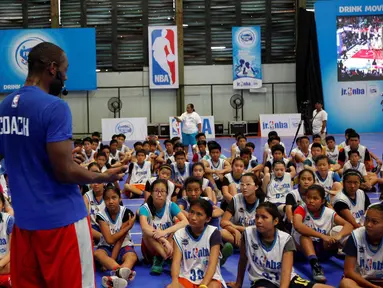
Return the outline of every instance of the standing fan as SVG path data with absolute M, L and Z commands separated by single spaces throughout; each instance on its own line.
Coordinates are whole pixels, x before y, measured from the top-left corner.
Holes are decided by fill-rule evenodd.
M 240 94 L 234 94 L 230 99 L 230 105 L 236 110 L 236 114 L 235 119 L 237 122 L 239 117 L 238 114 L 238 110 L 242 108 L 244 103 L 243 98 Z
M 122 102 L 119 98 L 115 97 L 113 97 L 109 99 L 107 105 L 109 110 L 114 113 L 114 117 L 115 119 L 117 114 L 122 108 Z

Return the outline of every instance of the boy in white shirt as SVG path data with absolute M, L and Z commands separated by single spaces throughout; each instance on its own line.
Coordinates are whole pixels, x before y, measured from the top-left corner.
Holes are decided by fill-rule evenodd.
M 326 140 L 326 154 L 329 158 L 331 160 L 337 162 L 339 157 L 339 150 L 337 144 L 336 146 L 335 138 L 332 136 L 327 136 L 325 140 Z
M 349 159 L 344 165 L 342 170 L 342 174 L 344 174 L 347 170 L 351 170 L 350 169 L 359 171 L 362 175 L 364 179 L 364 183 L 361 183 L 360 188 L 364 190 L 370 190 L 372 187 L 369 175 L 366 169 L 365 164 L 360 161 L 360 155 L 358 150 L 352 150 L 348 152 Z M 377 182 L 377 179 L 371 179 L 375 181 L 374 186 Z M 376 175 L 371 173 L 373 177 L 377 178 Z
M 145 191 L 145 185 L 147 181 L 151 178 L 151 172 L 153 168 L 151 161 L 145 161 L 146 155 L 145 150 L 137 150 L 136 153 L 137 162 L 130 162 L 128 171 L 129 175 L 127 180 L 124 186 L 124 191 L 128 198 L 139 197 L 143 196 L 143 191 Z
M 268 139 L 269 139 L 274 136 L 278 136 L 278 133 L 275 131 L 270 131 L 268 134 Z M 267 151 L 269 151 L 270 148 L 268 142 L 266 142 L 264 146 L 264 150 Z M 283 146 L 286 151 L 286 149 L 284 144 L 281 140 L 279 144 Z

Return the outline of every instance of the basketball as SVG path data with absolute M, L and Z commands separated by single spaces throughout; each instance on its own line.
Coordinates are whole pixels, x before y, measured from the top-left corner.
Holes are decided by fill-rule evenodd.
M 167 57 L 167 61 L 169 62 L 173 62 L 177 59 L 175 59 L 175 55 L 173 54 L 168 54 Z

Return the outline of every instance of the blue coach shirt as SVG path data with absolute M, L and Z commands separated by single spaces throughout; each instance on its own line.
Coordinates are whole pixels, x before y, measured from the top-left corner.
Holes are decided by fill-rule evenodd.
M 10 188 L 12 192 L 12 202 L 15 212 L 15 223 L 19 228 L 29 230 L 44 230 L 62 227 L 74 223 L 87 216 L 87 211 L 82 197 L 77 185 L 59 183 L 53 173 L 53 168 L 47 153 L 47 143 L 64 141 L 72 138 L 72 119 L 70 110 L 67 104 L 59 98 L 48 94 L 36 86 L 26 86 L 7 96 L 0 104 L 0 152 L 5 158 Z

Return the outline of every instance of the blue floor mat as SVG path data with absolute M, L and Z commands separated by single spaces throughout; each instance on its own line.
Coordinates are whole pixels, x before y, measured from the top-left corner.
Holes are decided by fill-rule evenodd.
M 162 275 L 158 276 L 154 276 L 150 275 L 150 266 L 143 264 L 138 264 L 135 268 L 137 275 L 133 282 L 129 283 L 129 287 L 165 287 L 171 282 L 170 267 L 166 266 Z M 321 263 L 328 281 L 327 284 L 337 287 L 339 284 L 343 274 L 343 261 L 335 258 L 332 258 L 325 263 Z M 221 272 L 225 281 L 229 282 L 236 280 L 238 260 L 240 255 L 236 254 L 229 258 L 223 267 L 221 267 Z M 311 279 L 311 266 L 307 263 L 298 262 L 294 266 L 295 272 L 304 279 Z M 101 277 L 109 274 L 106 272 L 101 272 L 97 271 L 96 275 L 97 287 L 101 287 Z M 250 283 L 246 272 L 243 288 L 250 288 Z M 140 247 L 136 247 L 137 254 L 141 256 Z

